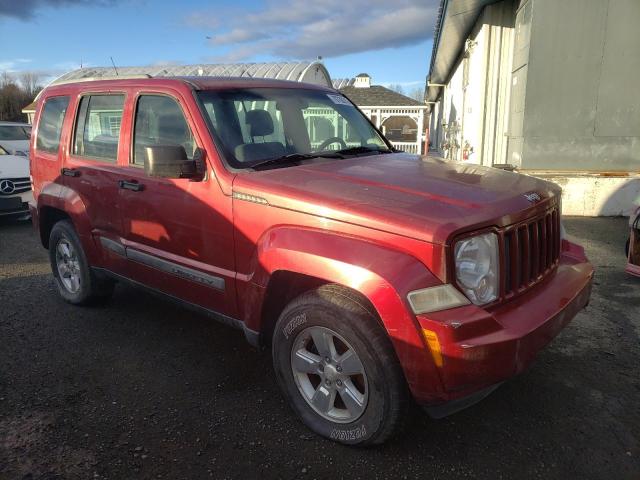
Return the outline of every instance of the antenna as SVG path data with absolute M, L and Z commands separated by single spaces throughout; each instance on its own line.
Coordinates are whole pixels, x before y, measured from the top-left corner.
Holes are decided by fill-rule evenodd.
M 116 76 L 120 75 L 118 73 L 118 72 L 117 68 L 113 59 L 113 57 L 110 57 L 113 67 L 115 71 Z

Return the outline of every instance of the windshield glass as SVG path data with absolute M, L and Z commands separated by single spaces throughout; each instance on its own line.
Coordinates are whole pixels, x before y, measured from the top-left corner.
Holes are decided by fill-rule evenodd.
M 30 128 L 25 126 L 13 125 L 0 125 L 0 140 L 12 141 L 19 140 L 29 140 L 30 136 Z
M 362 154 L 366 150 L 389 151 L 389 147 L 364 116 L 342 95 L 323 91 L 292 88 L 253 88 L 245 89 L 210 91 L 199 91 L 198 95 L 209 120 L 213 135 L 231 165 L 236 168 L 247 168 L 271 159 L 290 160 L 303 155 L 312 157 L 316 154 L 345 151 L 346 155 Z M 366 147 L 357 149 L 353 147 Z

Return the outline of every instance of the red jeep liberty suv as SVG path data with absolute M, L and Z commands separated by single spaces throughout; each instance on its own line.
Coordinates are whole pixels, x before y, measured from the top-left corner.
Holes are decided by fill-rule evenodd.
M 86 304 L 109 297 L 116 281 L 130 281 L 243 330 L 250 343 L 271 346 L 276 379 L 292 408 L 308 427 L 322 436 L 347 444 L 380 444 L 398 429 L 412 398 L 438 418 L 481 400 L 502 382 L 524 370 L 539 351 L 589 302 L 593 271 L 582 248 L 563 238 L 560 214 L 560 189 L 555 185 L 526 175 L 406 154 L 396 150 L 348 99 L 330 88 L 285 81 L 197 77 L 102 80 L 48 86 L 39 97 L 30 154 L 34 196 L 31 212 L 42 243 L 49 251 L 52 270 L 61 296 L 72 304 Z

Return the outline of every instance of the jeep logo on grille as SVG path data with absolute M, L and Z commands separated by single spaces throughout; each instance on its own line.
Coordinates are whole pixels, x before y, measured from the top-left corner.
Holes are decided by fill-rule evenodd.
M 4 180 L 0 181 L 0 193 L 5 194 L 10 194 L 14 193 L 15 189 L 15 186 L 13 182 L 9 180 Z
M 535 203 L 541 200 L 541 196 L 537 193 L 533 192 L 525 194 L 524 195 L 524 196 L 529 202 L 534 203 Z

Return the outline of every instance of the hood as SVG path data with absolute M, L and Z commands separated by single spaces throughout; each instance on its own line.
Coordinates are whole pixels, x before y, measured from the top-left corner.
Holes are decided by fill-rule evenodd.
M 29 153 L 29 140 L 1 140 L 0 144 L 9 154 L 15 155 L 17 151 L 24 152 L 28 157 Z
M 435 243 L 446 243 L 452 234 L 489 225 L 503 226 L 513 223 L 533 214 L 533 210 L 545 208 L 559 200 L 560 189 L 557 185 L 532 177 L 488 167 L 450 162 L 427 157 L 399 153 L 358 157 L 344 160 L 316 161 L 298 166 L 238 174 L 234 182 L 234 191 L 263 196 L 271 205 L 377 229 Z
M 28 178 L 30 174 L 29 167 L 29 160 L 27 157 L 10 155 L 0 155 L 0 179 L 9 178 Z

